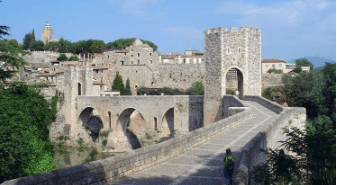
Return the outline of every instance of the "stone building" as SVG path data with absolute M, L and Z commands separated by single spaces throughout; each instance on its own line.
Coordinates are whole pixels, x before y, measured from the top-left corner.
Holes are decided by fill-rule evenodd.
M 262 74 L 265 74 L 269 72 L 267 71 L 271 69 L 282 70 L 283 72 L 284 73 L 288 73 L 292 71 L 296 66 L 296 64 L 294 63 L 288 63 L 282 60 L 276 59 L 263 59 L 261 62 L 261 68 Z M 301 66 L 303 72 L 304 71 L 309 72 L 310 70 L 310 66 Z

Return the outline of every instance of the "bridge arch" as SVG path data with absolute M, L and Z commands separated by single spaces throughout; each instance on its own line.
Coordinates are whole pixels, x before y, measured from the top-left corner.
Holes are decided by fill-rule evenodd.
M 78 123 L 81 129 L 82 125 L 85 129 L 85 133 L 80 133 L 81 136 L 79 137 L 86 140 L 91 137 L 92 141 L 94 141 L 95 142 L 98 138 L 101 128 L 103 128 L 103 123 L 97 111 L 92 107 L 87 107 L 83 109 L 79 115 L 78 119 Z
M 127 108 L 122 111 L 118 115 L 115 132 L 117 141 L 117 147 L 121 149 L 124 148 L 129 148 L 136 149 L 142 147 L 141 143 L 138 139 L 145 133 L 146 129 L 146 122 L 143 116 L 139 111 L 134 108 Z
M 237 89 L 239 92 L 239 98 L 242 99 L 244 95 L 244 75 L 242 71 L 243 70 L 236 66 L 233 66 L 229 68 L 224 75 L 225 80 L 224 78 L 223 82 L 225 83 L 225 87 L 224 90 L 229 89 L 236 91 Z M 225 94 L 227 94 L 226 92 Z
M 173 137 L 174 135 L 174 107 L 170 108 L 165 112 L 165 113 L 162 118 L 162 126 L 161 124 L 162 137 L 167 138 Z

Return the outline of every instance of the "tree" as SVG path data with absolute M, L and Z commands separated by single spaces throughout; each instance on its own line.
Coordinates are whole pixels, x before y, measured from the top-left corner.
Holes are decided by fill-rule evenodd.
M 30 33 L 25 34 L 24 41 L 23 39 L 24 49 L 28 50 L 26 49 L 30 49 L 29 47 L 32 42 L 35 42 L 35 35 L 34 30 Z
M 9 32 L 8 32 L 10 28 L 7 26 L 1 26 L 0 24 L 0 39 L 3 37 L 1 36 L 10 35 Z M 1 4 L 1 0 L 0 2 Z
M 105 43 L 101 40 L 97 40 L 95 41 L 94 41 L 92 45 L 90 47 L 90 53 L 103 53 L 101 52 L 105 51 L 106 47 Z
M 29 44 L 29 47 L 31 51 L 43 51 L 44 49 L 44 43 L 40 40 L 38 41 L 34 41 Z
M 11 42 L 7 42 L 4 40 L 0 40 L 0 61 L 4 62 L 0 68 L 0 82 L 7 82 L 7 79 L 11 78 L 17 71 L 18 70 L 20 66 L 21 67 L 26 63 L 23 58 L 19 56 L 19 54 L 24 55 L 28 54 L 28 52 L 24 51 L 24 50 L 17 47 L 16 46 L 16 45 Z
M 128 38 L 126 39 L 119 39 L 112 42 L 109 42 L 107 45 L 107 49 L 111 50 L 115 50 L 117 49 L 119 50 L 124 49 L 132 44 L 136 38 Z M 144 44 L 148 44 L 149 46 L 153 48 L 154 51 L 157 51 L 157 47 L 158 48 L 153 42 L 140 39 Z
M 126 94 L 127 95 L 132 95 L 131 89 L 130 86 L 130 81 L 128 77 L 127 79 L 125 88 Z
M 296 66 L 293 71 L 296 73 L 301 73 L 302 71 L 302 69 L 300 65 L 296 65 Z
M 72 56 L 67 60 L 70 61 L 79 61 L 78 57 L 76 56 Z
M 74 49 L 73 45 L 70 41 L 66 40 L 61 37 L 59 41 L 58 43 L 57 41 L 57 43 L 59 47 L 59 48 L 58 52 L 63 53 L 74 53 Z
M 296 59 L 295 61 L 297 66 L 310 66 L 310 70 L 313 70 L 313 64 L 305 58 L 300 58 L 302 59 Z
M 116 75 L 112 85 L 112 90 L 119 90 L 121 95 L 126 95 L 125 89 L 122 77 L 123 76 L 119 75 L 119 72 L 116 72 Z
M 58 58 L 57 59 L 57 60 L 61 61 L 65 61 L 68 60 L 67 56 L 64 54 L 60 54 Z
M 1 88 L 0 93 L 0 122 L 0 182 L 25 176 L 37 174 L 53 170 L 53 154 L 52 145 L 49 139 L 49 133 L 48 126 L 55 120 L 56 112 L 56 106 L 57 98 L 53 97 L 52 102 L 48 103 L 40 93 L 38 87 L 22 85 L 13 85 L 7 89 Z

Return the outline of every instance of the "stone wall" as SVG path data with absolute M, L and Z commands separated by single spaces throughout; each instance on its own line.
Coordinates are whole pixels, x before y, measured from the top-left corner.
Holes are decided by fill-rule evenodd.
M 283 74 L 278 74 L 270 73 L 272 74 L 266 73 L 268 74 L 262 74 L 261 79 L 262 87 L 262 91 L 268 88 L 268 87 L 277 86 L 282 86 L 284 85 L 282 81 L 282 78 Z
M 252 181 L 251 177 L 251 173 L 254 167 L 261 163 L 265 162 L 266 159 L 263 153 L 260 152 L 260 148 L 267 149 L 267 148 L 276 149 L 281 147 L 278 141 L 285 140 L 287 136 L 283 132 L 282 128 L 287 127 L 296 127 L 302 130 L 306 129 L 306 108 L 284 108 L 283 107 L 281 111 L 278 106 L 274 103 L 269 101 L 262 98 L 256 97 L 257 98 L 250 97 L 249 100 L 251 101 L 255 101 L 259 103 L 264 101 L 267 108 L 271 109 L 275 112 L 279 112 L 280 116 L 269 123 L 267 123 L 266 127 L 260 132 L 249 142 L 244 146 L 237 169 L 234 176 L 234 184 L 241 185 L 250 184 Z M 268 101 L 269 104 L 265 103 Z M 275 104 L 275 106 L 272 105 Z
M 81 184 L 93 184 L 98 185 L 112 183 L 119 179 L 128 175 L 142 170 L 163 162 L 166 161 L 208 141 L 220 135 L 225 131 L 233 127 L 252 116 L 252 112 L 249 108 L 247 111 L 242 112 L 223 120 L 221 120 L 211 125 L 193 131 L 187 134 L 176 137 L 161 143 L 144 148 L 140 148 L 129 152 L 125 154 L 111 157 L 105 159 L 66 168 L 51 172 L 25 177 L 4 182 L 2 185 L 24 185 L 61 184 L 70 184 L 74 185 Z

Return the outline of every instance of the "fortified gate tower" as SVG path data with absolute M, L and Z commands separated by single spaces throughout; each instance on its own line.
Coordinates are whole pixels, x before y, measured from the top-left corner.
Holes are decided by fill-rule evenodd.
M 245 27 L 241 27 L 239 31 L 237 27 L 231 27 L 229 32 L 225 27 L 206 30 L 204 33 L 205 39 L 205 68 L 206 72 L 205 81 L 204 112 L 204 125 L 208 125 L 223 118 L 223 96 L 226 95 L 226 89 L 239 90 L 241 99 L 246 95 L 261 95 L 261 30 L 259 29 Z

